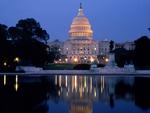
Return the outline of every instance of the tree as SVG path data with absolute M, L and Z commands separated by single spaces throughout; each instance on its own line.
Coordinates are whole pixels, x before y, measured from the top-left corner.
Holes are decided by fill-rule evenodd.
M 49 58 L 49 62 L 52 63 L 56 60 L 60 59 L 61 58 L 61 54 L 59 50 L 60 48 L 60 47 L 56 45 L 51 45 L 53 46 L 50 46 Z
M 14 48 L 10 40 L 7 39 L 9 38 L 8 31 L 8 27 L 5 25 L 0 24 L 0 71 L 13 71 L 15 69 L 14 54 Z
M 114 41 L 111 40 L 110 42 L 110 46 L 109 47 L 111 52 L 113 50 L 114 46 Z
M 47 50 L 48 46 L 43 43 L 38 41 L 35 39 L 32 39 L 28 40 L 23 40 L 25 41 L 19 40 L 16 44 L 17 55 L 20 57 L 21 61 L 21 64 L 24 65 L 29 65 L 40 66 L 44 66 L 48 59 L 48 52 Z
M 35 19 L 31 18 L 29 18 L 25 19 L 19 20 L 17 24 L 16 23 L 16 28 L 20 29 L 22 31 L 21 36 L 23 39 L 28 39 L 35 38 L 36 40 L 43 41 L 46 43 L 47 43 L 47 41 L 49 38 L 49 36 L 47 32 L 45 31 L 47 30 L 43 30 L 40 25 Z
M 47 61 L 48 55 L 48 51 L 47 41 L 49 38 L 49 36 L 47 32 L 42 27 L 41 29 L 40 23 L 35 20 L 36 19 L 30 18 L 26 18 L 28 19 L 23 19 L 19 20 L 15 27 L 11 27 L 8 29 L 10 38 L 15 46 L 16 56 L 18 56 L 21 60 L 21 65 L 26 65 L 43 66 Z
M 116 62 L 118 67 L 124 67 L 124 66 L 126 62 L 126 60 L 127 50 L 123 48 L 119 48 L 115 50 L 115 62 Z
M 0 43 L 2 43 L 6 41 L 8 37 L 7 26 L 3 24 L 0 24 Z
M 35 19 L 31 18 L 26 18 L 28 19 L 23 19 L 19 20 L 15 27 L 10 27 L 9 29 L 6 25 L 0 24 L 0 71 L 15 71 L 16 65 L 17 65 L 14 59 L 17 58 L 21 59 L 20 60 L 20 65 L 25 65 L 44 66 L 46 62 L 47 64 L 48 58 L 48 51 L 47 40 L 49 39 L 49 35 L 48 34 L 40 25 Z
M 150 39 L 146 36 L 142 36 L 142 37 L 136 40 L 135 43 L 135 65 L 138 67 L 142 67 L 140 68 L 144 67 L 142 68 L 147 67 L 149 67 L 150 65 L 150 61 L 149 57 L 150 59 L 150 54 L 148 54 L 149 51 L 147 50 L 150 50 Z
M 13 41 L 19 40 L 22 39 L 22 35 L 20 34 L 22 34 L 22 30 L 16 27 L 9 27 L 8 31 L 9 33 L 9 38 Z

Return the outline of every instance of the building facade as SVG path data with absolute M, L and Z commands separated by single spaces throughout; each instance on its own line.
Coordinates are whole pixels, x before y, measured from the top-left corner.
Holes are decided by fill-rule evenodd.
M 133 42 L 125 42 L 124 44 L 124 48 L 127 50 L 134 50 L 135 48 L 135 43 Z
M 110 51 L 110 41 L 106 40 L 102 41 L 99 41 L 99 55 L 108 55 Z
M 115 45 L 115 49 L 122 48 L 123 48 L 127 50 L 134 50 L 135 48 L 135 43 L 133 42 L 125 42 L 123 43 L 116 43 Z
M 68 40 L 64 42 L 64 48 L 63 50 L 65 55 L 67 55 L 68 61 L 69 62 L 73 63 L 74 62 L 82 63 L 95 62 L 93 61 L 97 60 L 97 56 L 99 52 L 98 44 L 99 43 L 94 40 L 93 39 L 93 29 L 92 31 L 90 23 L 88 19 L 84 14 L 82 6 L 80 6 L 77 16 L 74 18 L 69 31 L 69 38 Z
M 49 43 L 49 46 L 56 46 L 58 47 L 61 54 L 65 56 L 65 62 L 68 63 L 93 63 L 94 61 L 98 61 L 100 64 L 100 60 L 101 58 L 104 63 L 105 61 L 109 55 L 110 51 L 110 41 L 105 39 L 106 40 L 100 41 L 95 41 L 93 38 L 93 32 L 92 27 L 88 19 L 84 14 L 84 12 L 81 4 L 80 7 L 78 10 L 77 16 L 75 16 L 70 27 L 70 29 L 68 33 L 69 37 L 66 41 L 62 42 L 57 40 L 54 41 Z M 123 43 L 114 43 L 114 49 L 112 50 L 119 48 L 124 48 L 127 50 L 134 50 L 135 46 L 134 42 L 127 42 Z M 106 56 L 106 58 L 102 57 L 99 56 Z
M 64 43 L 60 41 L 57 39 L 53 41 L 48 43 L 48 44 L 50 48 L 50 52 L 52 48 L 53 50 L 54 48 L 57 49 L 59 50 L 56 50 L 60 52 L 60 54 L 64 54 L 63 51 Z

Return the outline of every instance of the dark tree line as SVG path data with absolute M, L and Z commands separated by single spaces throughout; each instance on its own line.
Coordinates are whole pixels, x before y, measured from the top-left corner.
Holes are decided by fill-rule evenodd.
M 111 52 L 114 48 L 114 41 L 111 40 L 110 43 L 109 47 L 110 49 Z
M 118 48 L 114 50 L 115 54 L 115 61 L 117 65 L 117 66 L 122 67 L 124 67 L 125 64 L 131 64 L 135 63 L 133 62 L 135 55 L 133 50 L 127 50 L 123 48 Z
M 115 53 L 115 58 L 116 62 L 119 67 L 124 67 L 125 64 L 134 64 L 134 66 L 138 69 L 150 69 L 150 53 L 149 55 L 150 47 L 150 40 L 147 36 L 143 36 L 134 41 L 135 45 L 135 49 L 133 50 L 127 50 L 123 48 L 119 48 L 114 51 Z
M 140 68 L 149 69 L 150 69 L 150 53 L 149 55 L 150 47 L 150 39 L 146 36 L 144 36 L 140 38 L 135 41 L 135 46 L 136 44 L 135 51 L 135 65 Z
M 9 29 L 6 25 L 0 24 L 0 71 L 11 71 L 15 70 L 16 65 L 18 65 L 18 63 L 20 63 L 20 65 L 26 65 L 43 66 L 47 61 L 49 53 L 48 51 L 47 40 L 49 39 L 49 35 L 48 34 L 40 25 L 36 20 L 32 18 L 27 18 L 29 19 L 25 19 L 19 20 L 15 27 L 9 27 Z M 18 62 L 15 62 L 15 58 L 19 58 L 19 62 Z

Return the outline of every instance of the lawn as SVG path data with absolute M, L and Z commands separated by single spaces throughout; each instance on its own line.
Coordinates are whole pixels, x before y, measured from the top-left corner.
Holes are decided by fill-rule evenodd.
M 44 69 L 47 70 L 73 70 L 73 69 L 76 64 L 49 64 L 45 66 Z

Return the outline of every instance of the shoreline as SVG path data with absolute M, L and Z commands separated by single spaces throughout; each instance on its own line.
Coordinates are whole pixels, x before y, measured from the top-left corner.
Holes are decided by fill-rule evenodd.
M 141 70 L 137 70 L 133 72 L 102 72 L 94 70 L 44 70 L 42 71 L 28 72 L 22 73 L 18 72 L 10 73 L 0 73 L 0 77 L 2 75 L 23 75 L 21 76 L 25 75 L 32 76 L 38 75 L 36 76 L 51 75 L 96 75 L 100 76 L 105 75 L 128 75 L 132 76 L 137 75 L 135 76 L 140 75 L 149 75 L 150 77 L 150 70 L 146 70 L 142 71 Z

